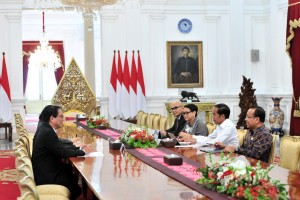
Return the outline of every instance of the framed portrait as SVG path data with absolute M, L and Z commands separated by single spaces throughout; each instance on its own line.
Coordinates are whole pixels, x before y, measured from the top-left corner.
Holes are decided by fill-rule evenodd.
M 188 41 L 184 42 L 180 41 L 168 41 L 166 45 L 167 47 L 167 60 L 168 88 L 198 88 L 203 87 L 203 58 L 202 45 L 202 41 Z

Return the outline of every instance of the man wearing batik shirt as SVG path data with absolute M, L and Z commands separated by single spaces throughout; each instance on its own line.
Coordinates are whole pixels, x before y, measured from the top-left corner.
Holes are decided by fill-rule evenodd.
M 224 152 L 235 152 L 242 155 L 260 160 L 266 162 L 268 162 L 272 144 L 272 136 L 269 132 L 269 130 L 265 127 L 264 123 L 265 119 L 265 113 L 264 109 L 258 106 L 256 107 L 252 107 L 248 110 L 245 121 L 249 130 L 246 135 L 245 139 L 243 143 L 240 147 L 232 146 L 227 146 L 224 148 Z

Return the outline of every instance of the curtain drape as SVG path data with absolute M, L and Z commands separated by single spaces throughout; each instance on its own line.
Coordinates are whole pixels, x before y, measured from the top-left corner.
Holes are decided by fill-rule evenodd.
M 27 81 L 28 73 L 28 68 L 30 53 L 28 52 L 34 52 L 34 51 L 40 43 L 39 41 L 23 41 L 23 92 L 25 95 Z M 57 85 L 58 85 L 60 81 L 63 76 L 65 68 L 65 61 L 64 52 L 63 41 L 49 41 L 49 45 L 52 46 L 52 47 L 54 51 L 58 51 L 58 53 L 60 56 L 62 62 L 62 66 L 55 71 L 54 71 L 56 79 Z
M 291 60 L 292 72 L 293 95 L 294 95 L 293 99 L 291 116 L 290 125 L 290 135 L 300 135 L 300 119 L 299 117 L 295 117 L 293 116 L 293 112 L 295 108 L 295 104 L 299 101 L 300 91 L 300 35 L 300 0 L 289 0 L 287 20 L 287 32 L 286 37 L 287 35 L 287 43 L 286 50 L 289 55 Z

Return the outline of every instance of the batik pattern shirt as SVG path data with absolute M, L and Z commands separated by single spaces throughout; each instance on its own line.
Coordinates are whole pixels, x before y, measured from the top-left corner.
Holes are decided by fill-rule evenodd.
M 242 145 L 238 149 L 237 153 L 241 154 L 245 156 L 257 159 L 265 162 L 269 162 L 268 161 L 271 149 L 272 143 L 273 138 L 268 129 L 264 126 L 258 128 L 253 130 L 249 130 L 246 135 L 245 139 Z

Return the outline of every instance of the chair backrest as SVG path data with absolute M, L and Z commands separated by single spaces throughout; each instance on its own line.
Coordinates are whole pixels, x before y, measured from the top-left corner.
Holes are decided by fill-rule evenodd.
M 174 122 L 171 122 L 170 124 L 170 116 L 167 116 L 166 129 L 168 129 L 172 126 L 170 125 L 173 125 Z
M 26 150 L 27 155 L 31 157 L 31 153 L 29 141 L 28 137 L 24 136 L 26 135 L 21 135 L 16 141 L 16 143 L 15 141 L 16 146 L 20 146 L 21 147 L 25 149 L 23 150 Z
M 16 128 L 16 132 L 19 137 L 22 128 L 26 128 L 24 127 L 24 123 L 23 120 L 20 114 L 16 113 L 14 113 L 14 116 Z
M 239 142 L 240 147 L 243 143 L 246 135 L 246 134 L 248 130 L 246 129 L 237 129 L 237 131 Z
M 141 119 L 140 127 L 141 126 L 147 126 L 147 122 L 148 114 L 147 113 L 143 113 Z
M 136 116 L 137 124 L 137 125 L 141 126 L 142 114 L 143 116 L 144 111 L 139 111 Z
M 152 129 L 153 127 L 153 121 L 155 114 L 154 113 L 150 113 L 148 117 L 148 127 Z
M 273 164 L 276 150 L 276 145 L 277 137 L 280 137 L 277 135 L 272 135 L 273 139 L 272 137 L 272 144 L 270 153 L 269 158 L 269 163 L 272 164 Z
M 34 179 L 30 176 L 24 176 L 20 181 L 19 179 L 19 184 L 21 192 L 21 197 L 26 195 L 27 196 L 21 199 L 30 199 L 39 200 L 39 197 L 36 186 Z
M 280 147 L 280 157 L 279 166 L 286 168 L 292 171 L 297 171 L 295 170 L 299 169 L 300 153 L 300 136 L 285 136 L 281 138 Z
M 159 114 L 155 114 L 153 121 L 153 128 L 152 126 L 153 129 L 160 130 L 160 121 L 161 115 Z
M 208 129 L 208 133 L 210 134 L 216 129 L 216 125 L 215 124 L 210 122 L 206 122 L 206 125 Z
M 27 176 L 31 176 L 33 179 L 34 181 L 34 177 L 33 172 L 31 166 L 30 166 L 26 163 L 25 162 L 17 166 L 18 173 L 19 179 L 20 181 L 23 177 Z
M 165 116 L 161 116 L 159 126 L 159 130 L 166 130 L 167 128 L 167 117 Z

